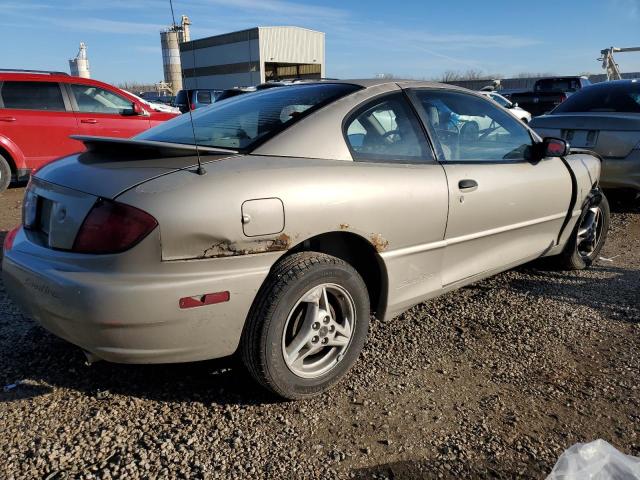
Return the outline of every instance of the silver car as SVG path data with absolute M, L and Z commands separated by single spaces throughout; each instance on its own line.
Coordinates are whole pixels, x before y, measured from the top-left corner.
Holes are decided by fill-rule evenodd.
M 45 328 L 85 350 L 89 357 L 124 363 L 186 362 L 227 356 L 239 350 L 250 373 L 263 386 L 284 397 L 293 399 L 317 394 L 336 382 L 355 362 L 365 342 L 371 315 L 379 320 L 394 317 L 415 304 L 534 259 L 547 257 L 561 268 L 580 269 L 591 265 L 606 238 L 609 215 L 607 202 L 598 189 L 600 161 L 589 153 L 571 154 L 563 140 L 542 139 L 499 106 L 479 95 L 457 87 L 421 82 L 377 81 L 308 82 L 241 96 L 193 113 L 193 123 L 184 115 L 129 140 L 82 137 L 89 151 L 59 160 L 39 170 L 27 187 L 22 225 L 6 236 L 2 273 L 8 293 Z M 461 127 L 451 120 L 452 114 L 468 118 Z
M 602 157 L 601 187 L 613 189 L 628 189 L 633 197 L 640 193 L 640 80 L 621 80 L 601 83 L 584 88 L 573 95 L 547 115 L 535 118 L 531 125 L 540 135 L 564 138 L 572 146 L 592 150 Z

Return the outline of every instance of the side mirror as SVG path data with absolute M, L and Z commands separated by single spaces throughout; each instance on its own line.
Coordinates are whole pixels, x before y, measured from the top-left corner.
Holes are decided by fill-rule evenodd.
M 130 109 L 125 109 L 122 111 L 122 115 L 127 116 L 144 116 L 149 114 L 137 103 L 132 103 L 132 105 Z
M 539 148 L 539 158 L 554 157 L 564 157 L 570 153 L 570 146 L 565 140 L 551 137 L 546 137 L 542 143 L 538 144 Z
M 517 108 L 519 106 L 517 102 L 513 103 L 512 102 L 511 108 Z
M 135 103 L 133 105 L 133 111 L 134 115 L 147 115 L 147 113 L 139 104 Z

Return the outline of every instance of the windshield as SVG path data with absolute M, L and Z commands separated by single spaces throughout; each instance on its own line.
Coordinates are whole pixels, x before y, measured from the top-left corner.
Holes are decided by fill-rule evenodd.
M 626 82 L 624 83 L 604 83 L 600 85 L 588 87 L 571 96 L 557 107 L 553 113 L 599 112 L 640 113 L 640 83 L 636 82 Z
M 491 97 L 494 101 L 503 107 L 507 108 L 511 108 L 512 103 L 505 98 L 500 95 L 496 94 L 492 94 Z
M 198 145 L 239 150 L 247 150 L 278 133 L 309 113 L 339 98 L 362 88 L 354 85 L 342 84 L 319 83 L 315 84 L 298 85 L 271 89 L 243 95 L 214 104 L 209 107 L 193 112 L 193 131 L 189 116 L 182 116 L 164 123 L 135 137 L 136 139 L 185 144 L 194 144 L 194 130 Z

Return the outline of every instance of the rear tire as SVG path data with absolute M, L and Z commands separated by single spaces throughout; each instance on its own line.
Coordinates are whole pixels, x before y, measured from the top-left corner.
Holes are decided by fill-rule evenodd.
M 303 252 L 290 255 L 277 263 L 256 296 L 245 325 L 240 347 L 243 362 L 254 379 L 267 389 L 286 399 L 299 399 L 319 394 L 335 383 L 350 369 L 357 359 L 366 339 L 369 322 L 369 298 L 365 283 L 353 267 L 340 259 L 324 254 L 313 252 Z
M 610 217 L 610 210 L 607 198 L 603 195 L 600 204 L 595 207 L 587 205 L 583 210 L 573 231 L 569 240 L 561 254 L 550 259 L 556 267 L 566 270 L 582 270 L 589 267 L 597 258 L 606 240 L 609 227 Z
M 12 173 L 11 168 L 9 164 L 5 158 L 0 154 L 0 193 L 4 192 L 10 185 Z

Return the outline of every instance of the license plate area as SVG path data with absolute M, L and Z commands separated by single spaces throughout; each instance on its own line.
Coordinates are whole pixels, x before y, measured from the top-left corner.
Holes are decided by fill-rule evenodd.
M 597 142 L 598 134 L 598 130 L 578 130 L 568 129 L 562 131 L 562 136 L 570 145 L 574 147 L 585 148 L 592 148 L 596 146 Z

